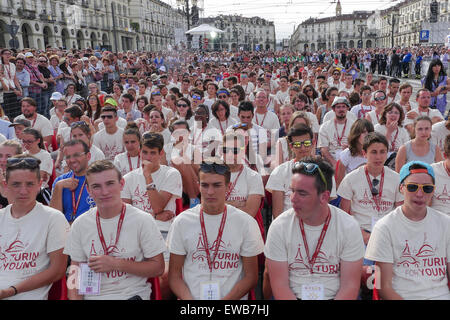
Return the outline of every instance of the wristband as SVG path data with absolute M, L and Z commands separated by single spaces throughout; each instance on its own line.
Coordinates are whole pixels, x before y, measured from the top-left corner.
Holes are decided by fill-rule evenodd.
M 14 296 L 17 295 L 18 292 L 15 286 L 10 286 L 10 288 L 13 288 L 14 292 Z

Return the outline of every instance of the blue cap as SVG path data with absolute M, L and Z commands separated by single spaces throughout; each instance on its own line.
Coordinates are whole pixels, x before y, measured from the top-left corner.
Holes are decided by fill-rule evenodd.
M 411 161 L 404 165 L 403 166 L 399 172 L 400 176 L 400 183 L 402 183 L 410 174 L 415 173 L 426 173 L 430 175 L 432 178 L 434 184 L 435 182 L 435 176 L 433 168 L 427 163 L 420 161 Z M 422 169 L 418 168 L 410 169 L 411 165 L 412 167 L 414 165 L 418 165 L 422 167 L 424 168 Z

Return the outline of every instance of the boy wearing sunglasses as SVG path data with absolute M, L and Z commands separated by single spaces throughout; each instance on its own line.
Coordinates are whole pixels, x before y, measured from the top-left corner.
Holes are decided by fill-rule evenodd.
M 393 211 L 377 222 L 372 232 L 366 251 L 365 258 L 375 261 L 380 271 L 376 279 L 378 281 L 380 297 L 384 300 L 415 299 L 413 300 L 433 299 L 446 300 L 450 299 L 450 293 L 448 285 L 450 253 L 450 217 L 428 206 L 433 196 L 435 189 L 435 172 L 429 164 L 419 161 L 411 161 L 403 166 L 400 171 L 400 190 L 404 196 L 404 204 Z
M 66 236 L 69 230 L 69 224 L 59 211 L 36 202 L 36 195 L 40 192 L 41 183 L 39 159 L 28 155 L 17 155 L 7 159 L 5 179 L 3 183 L 4 193 L 11 204 L 0 211 L 0 257 L 3 265 L 0 271 L 0 299 L 10 298 L 16 300 L 44 300 L 48 298 L 48 292 L 52 283 L 62 278 L 67 266 L 67 256 L 63 254 Z
M 226 203 L 226 195 L 230 181 L 230 169 L 220 159 L 212 158 L 201 163 L 199 173 L 201 200 L 201 204 L 185 211 L 176 217 L 169 232 L 167 243 L 170 251 L 169 282 L 172 291 L 182 300 L 193 300 L 246 299 L 248 292 L 256 287 L 258 275 L 257 255 L 263 252 L 264 244 L 256 221 L 248 214 Z

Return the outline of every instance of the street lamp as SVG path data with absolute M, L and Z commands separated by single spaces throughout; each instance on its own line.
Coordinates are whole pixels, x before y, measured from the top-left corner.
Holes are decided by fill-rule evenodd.
M 177 5 L 186 16 L 187 24 L 187 30 L 190 30 L 192 25 L 195 25 L 198 21 L 199 16 L 197 15 L 199 14 L 197 4 L 197 0 L 191 0 L 191 5 L 189 0 L 176 0 Z M 189 50 L 191 48 L 192 36 L 193 35 L 189 34 L 187 36 L 187 46 Z

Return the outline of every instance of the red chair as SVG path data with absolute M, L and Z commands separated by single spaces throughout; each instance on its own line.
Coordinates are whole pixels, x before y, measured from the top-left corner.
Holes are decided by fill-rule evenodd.
M 248 300 L 256 300 L 255 290 L 253 289 L 252 288 L 248 294 Z
M 67 290 L 66 277 L 64 274 L 63 278 L 53 283 L 49 291 L 48 298 L 48 300 L 68 300 L 67 294 Z
M 150 299 L 153 300 L 162 300 L 160 285 L 160 282 L 158 277 L 152 277 L 154 278 L 149 278 L 147 282 L 151 284 L 151 290 L 152 288 Z

